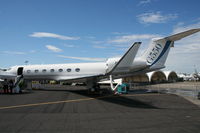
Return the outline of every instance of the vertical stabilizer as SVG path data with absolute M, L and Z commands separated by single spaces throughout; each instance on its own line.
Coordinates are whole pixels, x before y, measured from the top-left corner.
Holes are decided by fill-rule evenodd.
M 168 54 L 170 50 L 170 48 L 174 46 L 174 41 L 176 41 L 193 34 L 200 31 L 200 29 L 192 29 L 190 30 L 176 34 L 160 39 L 154 40 L 142 57 L 142 58 L 147 62 L 145 63 L 153 69 L 157 69 L 165 67 L 164 65 L 166 61 Z

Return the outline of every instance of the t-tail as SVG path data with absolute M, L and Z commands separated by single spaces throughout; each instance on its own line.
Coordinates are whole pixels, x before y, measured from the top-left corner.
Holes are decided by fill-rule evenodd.
M 170 50 L 170 48 L 174 46 L 174 41 L 176 41 L 193 34 L 200 31 L 200 28 L 196 29 L 193 29 L 183 32 L 173 35 L 160 39 L 154 40 L 153 41 L 147 50 L 141 57 L 140 59 L 141 59 L 146 62 L 145 64 L 151 69 L 160 69 L 165 67 L 165 65 L 164 65 L 166 61 L 168 54 Z

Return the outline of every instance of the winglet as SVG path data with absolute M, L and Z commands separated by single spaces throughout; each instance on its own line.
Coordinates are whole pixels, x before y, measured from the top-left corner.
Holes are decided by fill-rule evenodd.
M 108 72 L 109 74 L 114 73 L 118 73 L 126 71 L 129 71 L 129 69 L 133 62 L 140 46 L 141 44 L 141 42 L 135 42 L 123 56 L 112 69 Z

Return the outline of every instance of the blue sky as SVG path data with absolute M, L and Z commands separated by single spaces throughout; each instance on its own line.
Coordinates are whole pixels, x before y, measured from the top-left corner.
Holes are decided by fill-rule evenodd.
M 192 28 L 200 27 L 200 7 L 199 9 L 200 1 L 198 0 L 144 0 L 0 0 L 0 52 L 1 60 L 0 67 L 6 67 L 23 64 L 27 59 L 30 64 L 45 64 L 64 63 L 77 62 L 100 61 L 106 58 L 120 56 L 136 41 L 143 41 L 142 45 L 138 54 L 139 56 L 148 46 L 149 42 L 153 37 L 166 36 Z M 175 46 L 170 52 L 170 54 L 166 64 L 166 69 L 174 70 L 180 72 L 194 72 L 194 65 L 200 72 L 200 33 L 197 34 L 177 42 L 176 41 Z

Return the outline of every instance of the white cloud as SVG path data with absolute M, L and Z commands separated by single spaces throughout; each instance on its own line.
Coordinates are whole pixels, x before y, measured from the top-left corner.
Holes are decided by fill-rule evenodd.
M 13 51 L 2 51 L 3 54 L 7 54 L 16 55 L 25 55 L 26 53 L 25 52 Z
M 105 58 L 96 58 L 82 57 L 76 57 L 70 56 L 58 55 L 58 57 L 66 58 L 71 59 L 81 60 L 86 61 L 96 61 L 101 62 L 99 61 L 104 61 L 107 59 Z
M 128 43 L 136 41 L 140 40 L 139 41 L 147 39 L 153 39 L 151 38 L 161 37 L 159 35 L 151 34 L 131 34 L 133 35 L 118 36 L 117 37 L 113 39 L 108 41 L 108 43 L 119 43 L 117 44 L 122 43 Z
M 200 71 L 200 50 L 200 33 L 196 33 L 192 35 L 182 39 L 179 41 L 175 42 L 175 47 L 171 49 L 167 62 L 166 66 L 174 69 L 180 72 L 193 72 L 194 68 L 194 64 L 195 65 L 199 68 Z M 184 23 L 179 24 L 174 28 L 172 33 L 174 34 L 177 33 L 187 30 L 195 28 L 200 28 L 200 22 L 197 23 L 189 25 L 184 25 Z
M 110 34 L 117 35 L 126 35 L 131 33 L 125 32 L 113 32 Z
M 152 2 L 152 0 L 141 0 L 138 5 L 138 6 L 143 5 L 144 5 L 148 4 Z
M 108 47 L 96 45 L 93 45 L 93 47 L 99 49 L 104 49 Z
M 65 47 L 72 48 L 77 47 L 75 45 L 69 44 L 64 44 Z
M 0 53 L 12 55 L 19 55 L 32 54 L 36 53 L 38 51 L 32 50 L 24 52 L 20 51 L 12 51 L 6 50 L 8 51 L 1 51 Z
M 93 36 L 87 36 L 84 38 L 92 40 L 97 38 Z
M 62 52 L 63 50 L 52 45 L 46 45 L 46 48 L 51 51 L 54 52 Z
M 161 35 L 153 34 L 132 34 L 128 35 L 118 36 L 114 38 L 107 41 L 107 43 L 113 46 L 112 48 L 113 48 L 117 51 L 124 52 L 122 53 L 123 55 L 125 51 L 126 52 L 128 48 L 130 48 L 131 45 L 135 42 L 142 42 L 142 44 L 139 49 L 138 52 L 137 57 L 141 55 L 142 53 L 143 55 L 143 51 L 147 49 L 148 47 L 149 42 L 151 42 L 153 38 L 158 38 L 162 37 Z
M 184 25 L 183 21 L 182 23 L 179 23 L 174 27 L 173 34 L 185 31 L 190 29 L 199 28 L 200 28 L 200 22 L 194 24 L 188 25 Z M 200 21 L 200 20 L 199 19 L 199 21 Z
M 200 32 L 199 32 L 197 33 L 196 33 L 180 40 L 181 41 L 177 41 L 175 47 L 177 53 L 192 53 L 190 54 L 200 51 Z M 183 24 L 175 26 L 175 28 L 174 28 L 172 33 L 174 34 L 178 33 L 191 29 L 200 28 L 200 22 L 199 22 L 195 24 L 187 25 L 187 26 Z
M 34 50 L 30 50 L 29 53 L 36 53 L 38 51 Z
M 34 37 L 41 38 L 46 37 L 51 38 L 55 38 L 63 40 L 77 40 L 81 38 L 79 37 L 73 37 L 61 35 L 53 33 L 41 32 L 35 32 L 29 36 Z
M 91 41 L 91 43 L 96 44 L 101 44 L 106 42 L 103 41 Z
M 153 13 L 155 12 L 152 12 L 148 13 L 144 13 L 137 16 L 138 19 L 140 23 L 148 24 L 151 23 L 165 23 L 170 20 L 172 20 L 178 17 L 178 15 L 176 14 L 170 14 L 164 15 L 160 13 L 162 12 L 157 12 Z

